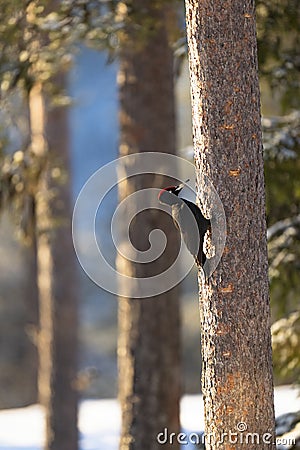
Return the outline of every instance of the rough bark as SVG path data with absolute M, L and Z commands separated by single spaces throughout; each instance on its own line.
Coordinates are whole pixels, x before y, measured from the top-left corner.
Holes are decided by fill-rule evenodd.
M 118 346 L 119 368 L 119 393 L 122 411 L 122 425 L 120 449 L 142 450 L 153 450 L 162 447 L 157 441 L 157 436 L 166 426 L 169 432 L 179 432 L 180 360 L 178 287 L 170 291 L 152 298 L 141 299 L 127 298 L 119 298 L 119 339 Z M 173 60 L 164 23 L 164 11 L 152 4 L 150 0 L 133 1 L 136 11 L 147 11 L 147 17 L 155 23 L 155 27 L 145 39 L 144 44 L 140 45 L 138 38 L 134 39 L 129 24 L 122 46 L 118 78 L 120 102 L 120 156 L 138 152 L 159 151 L 169 153 L 175 153 L 175 128 L 173 72 Z M 174 244 L 168 247 L 162 257 L 154 263 L 142 264 L 134 264 L 118 255 L 117 268 L 126 274 L 139 277 L 150 277 L 168 267 L 178 250 L 176 231 L 169 216 L 152 210 L 137 215 L 132 225 L 132 240 L 134 245 L 141 250 L 149 248 L 148 236 L 151 229 L 162 228 Z M 130 178 L 119 185 L 120 201 L 133 192 L 146 187 L 161 187 L 164 182 L 162 177 L 148 176 Z M 175 442 L 171 447 L 175 449 L 179 447 Z M 170 449 L 170 445 L 166 444 L 163 448 Z
M 30 92 L 30 120 L 33 152 L 44 161 L 45 165 L 41 175 L 36 197 L 36 211 L 37 253 L 40 324 L 38 340 L 39 362 L 39 398 L 46 411 L 46 435 L 45 450 L 77 450 L 77 395 L 75 385 L 77 350 L 77 315 L 74 254 L 71 238 L 71 212 L 70 187 L 64 178 L 64 171 L 68 166 L 68 130 L 67 111 L 63 108 L 48 110 L 45 106 L 45 99 L 41 88 L 38 84 Z M 64 79 L 56 80 L 62 84 Z
M 202 334 L 202 358 L 203 362 L 202 385 L 204 400 L 206 432 L 211 436 L 207 443 L 207 449 L 227 449 L 236 448 L 259 449 L 276 448 L 273 444 L 264 443 L 262 439 L 263 433 L 269 433 L 274 437 L 274 417 L 270 327 L 263 162 L 260 114 L 260 97 L 258 79 L 255 16 L 255 0 L 224 2 L 220 0 L 212 2 L 205 0 L 186 0 L 186 11 L 190 69 L 193 122 L 193 133 L 199 198 L 209 212 L 210 205 L 204 192 L 206 188 L 203 174 L 209 177 L 223 202 L 227 221 L 227 242 L 221 262 L 207 283 L 200 280 L 200 310 Z M 246 423 L 247 431 L 237 433 L 242 442 L 235 446 L 225 435 L 223 443 L 221 433 L 238 432 L 239 422 Z M 259 443 L 245 443 L 246 434 L 254 432 L 260 435 Z

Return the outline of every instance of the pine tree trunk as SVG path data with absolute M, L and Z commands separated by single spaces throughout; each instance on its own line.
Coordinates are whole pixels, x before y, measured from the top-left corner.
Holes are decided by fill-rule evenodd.
M 118 345 L 119 367 L 119 393 L 122 411 L 122 427 L 120 445 L 120 450 L 153 450 L 162 447 L 157 441 L 157 436 L 167 426 L 168 432 L 179 432 L 180 363 L 179 314 L 178 287 L 155 297 L 143 299 L 127 298 L 119 298 L 119 340 Z M 172 52 L 168 43 L 164 12 L 151 4 L 150 0 L 138 1 L 134 1 L 133 9 L 137 12 L 142 11 L 156 26 L 141 45 L 141 39 L 134 39 L 129 26 L 122 45 L 118 78 L 120 102 L 120 156 L 140 152 L 159 151 L 169 153 L 175 153 L 175 119 Z M 166 268 L 177 253 L 176 243 L 178 237 L 170 218 L 152 209 L 137 216 L 132 225 L 133 244 L 140 249 L 147 249 L 149 232 L 156 228 L 163 228 L 167 236 L 173 235 L 174 246 L 167 249 L 159 261 L 147 264 L 135 264 L 118 256 L 117 267 L 122 273 L 135 277 L 150 277 Z M 121 201 L 134 191 L 149 187 L 161 187 L 164 182 L 162 177 L 148 176 L 130 178 L 119 185 L 119 196 Z M 171 448 L 179 448 L 175 441 Z M 170 445 L 166 444 L 163 448 L 170 449 Z
M 32 241 L 29 247 L 24 250 L 24 258 L 27 265 L 25 269 L 26 273 L 26 283 L 24 287 L 24 296 L 26 320 L 25 329 L 29 343 L 27 359 L 28 373 L 27 377 L 29 378 L 30 388 L 26 390 L 29 397 L 29 403 L 36 403 L 38 399 L 38 360 L 37 337 L 39 326 L 39 304 L 37 280 L 37 253 L 35 232 L 34 234 L 33 232 Z M 33 218 L 35 215 L 34 210 L 33 213 Z M 29 199 L 33 202 L 33 198 Z
M 270 325 L 263 161 L 260 115 L 260 97 L 258 79 L 255 16 L 255 0 L 243 2 L 236 0 L 230 2 L 186 0 L 186 10 L 190 68 L 195 156 L 200 200 L 209 211 L 210 204 L 205 199 L 204 191 L 207 187 L 201 174 L 209 177 L 218 192 L 224 207 L 227 221 L 227 235 L 226 246 L 220 264 L 207 283 L 200 278 L 200 310 L 202 334 L 202 358 L 203 362 L 202 385 L 204 400 L 206 432 L 210 437 L 207 441 L 207 449 L 246 448 L 250 450 L 274 448 L 274 417 Z M 230 442 L 228 434 L 222 438 L 222 433 L 237 432 L 238 445 Z M 245 443 L 247 433 L 259 433 L 259 443 L 256 436 Z M 270 433 L 267 442 L 263 441 L 263 433 Z
M 68 167 L 68 128 L 67 113 L 65 109 L 46 110 L 44 96 L 41 88 L 38 84 L 30 92 L 30 114 L 32 141 L 32 150 L 39 158 L 44 159 L 45 166 L 40 178 L 39 186 L 36 197 L 37 260 L 38 268 L 38 283 L 40 308 L 40 326 L 38 342 L 39 358 L 39 398 L 46 411 L 46 437 L 45 450 L 77 450 L 77 395 L 75 387 L 77 348 L 77 314 L 75 268 L 74 254 L 71 237 L 71 205 L 69 184 L 65 179 L 65 171 Z M 59 83 L 63 84 L 63 79 L 59 79 Z

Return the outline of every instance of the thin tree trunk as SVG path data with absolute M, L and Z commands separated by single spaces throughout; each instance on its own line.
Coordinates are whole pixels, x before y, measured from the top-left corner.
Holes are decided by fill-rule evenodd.
M 61 108 L 46 111 L 44 95 L 40 86 L 36 85 L 30 92 L 30 115 L 32 139 L 32 149 L 38 158 L 44 159 L 45 166 L 41 176 L 36 198 L 37 261 L 38 267 L 38 281 L 40 308 L 40 328 L 38 341 L 39 359 L 39 400 L 46 410 L 46 450 L 77 450 L 77 395 L 75 387 L 77 348 L 77 311 L 74 255 L 71 238 L 71 207 L 69 183 L 64 180 L 68 162 L 68 130 L 67 111 Z M 63 85 L 62 77 L 58 82 Z
M 25 330 L 29 342 L 27 359 L 28 373 L 28 377 L 30 384 L 30 388 L 27 393 L 29 397 L 29 402 L 34 403 L 37 401 L 38 393 L 38 360 L 37 337 L 39 326 L 39 304 L 37 280 L 37 258 L 36 237 L 33 231 L 31 246 L 24 248 L 24 258 L 27 265 L 25 269 L 26 273 L 26 283 L 24 289 L 24 295 L 26 319 Z M 34 202 L 33 198 L 29 198 L 32 203 L 32 207 L 34 210 Z M 35 213 L 33 210 L 32 213 L 33 221 L 35 221 Z
M 119 367 L 119 393 L 122 411 L 122 425 L 120 449 L 142 450 L 153 450 L 161 447 L 157 440 L 157 435 L 167 426 L 168 432 L 179 432 L 180 362 L 179 316 L 178 288 L 173 289 L 155 297 L 143 299 L 127 298 L 119 298 L 119 340 L 118 345 Z M 120 101 L 120 156 L 140 152 L 159 151 L 169 153 L 175 153 L 175 119 L 172 52 L 168 43 L 167 34 L 164 23 L 165 18 L 163 9 L 153 6 L 151 0 L 133 1 L 133 10 L 145 14 L 156 25 L 143 44 L 128 29 L 122 45 L 118 78 Z M 133 277 L 150 277 L 166 269 L 178 250 L 176 232 L 169 216 L 151 210 L 135 217 L 131 227 L 133 243 L 139 249 L 147 249 L 149 233 L 152 229 L 163 228 L 168 238 L 172 235 L 174 245 L 168 247 L 159 261 L 147 264 L 135 264 L 118 255 L 117 267 L 123 273 Z M 148 187 L 162 187 L 163 178 L 152 175 L 130 178 L 119 186 L 120 201 L 133 192 Z M 171 448 L 180 448 L 175 441 Z M 163 448 L 170 449 L 171 445 L 167 444 Z
M 209 177 L 223 202 L 227 221 L 227 240 L 222 260 L 208 282 L 203 282 L 200 276 L 200 308 L 202 335 L 202 357 L 203 363 L 202 384 L 208 449 L 227 449 L 231 448 L 264 449 L 274 448 L 274 416 L 267 255 L 263 164 L 255 23 L 255 0 L 243 2 L 236 0 L 230 2 L 201 0 L 186 0 L 187 32 L 188 36 L 195 154 L 200 199 L 209 212 L 210 206 L 205 195 L 206 186 L 204 174 Z M 237 433 L 238 444 L 231 443 L 228 434 L 222 438 L 222 433 Z M 246 433 L 259 433 L 259 442 L 256 436 L 246 444 Z M 263 440 L 263 433 L 271 433 L 267 437 L 268 443 Z

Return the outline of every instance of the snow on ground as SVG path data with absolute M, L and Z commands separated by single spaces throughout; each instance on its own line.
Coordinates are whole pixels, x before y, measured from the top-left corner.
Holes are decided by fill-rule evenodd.
M 88 400 L 81 402 L 79 415 L 80 445 L 80 450 L 117 450 L 120 425 L 120 409 L 117 401 L 113 399 L 111 400 Z M 0 411 L 0 450 L 41 450 L 44 430 L 43 413 L 42 409 L 38 404 L 24 408 L 7 410 Z M 204 425 L 202 397 L 199 395 L 189 395 L 182 398 L 181 405 L 181 421 L 183 430 L 188 436 L 192 433 L 198 431 L 203 430 Z M 283 386 L 275 388 L 275 406 L 276 416 L 289 412 L 300 410 L 300 403 L 299 390 L 290 386 Z M 192 444 L 182 446 L 186 450 L 191 450 L 195 448 Z

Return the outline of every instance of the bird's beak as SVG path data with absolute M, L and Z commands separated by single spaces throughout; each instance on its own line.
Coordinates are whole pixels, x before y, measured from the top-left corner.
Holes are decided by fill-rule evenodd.
M 190 180 L 191 179 L 187 179 L 186 181 L 182 183 L 178 186 L 178 190 L 181 191 Z

